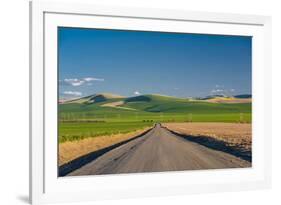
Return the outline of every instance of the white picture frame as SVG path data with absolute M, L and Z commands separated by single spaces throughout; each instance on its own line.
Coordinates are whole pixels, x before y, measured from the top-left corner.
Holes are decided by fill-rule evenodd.
M 83 4 L 39 2 L 30 2 L 30 108 L 31 112 L 30 117 L 30 201 L 33 205 L 54 202 L 67 202 L 134 197 L 154 196 L 243 190 L 266 188 L 271 187 L 271 18 L 264 16 L 228 14 L 155 9 L 149 9 L 109 7 Z M 56 79 L 57 73 L 57 35 L 56 30 L 58 26 L 123 29 L 158 31 L 181 32 L 238 35 L 253 35 L 253 73 L 252 77 L 253 85 L 253 164 L 252 168 L 242 169 L 214 170 L 160 173 L 77 177 L 69 178 L 57 178 L 57 129 L 56 121 L 57 85 Z

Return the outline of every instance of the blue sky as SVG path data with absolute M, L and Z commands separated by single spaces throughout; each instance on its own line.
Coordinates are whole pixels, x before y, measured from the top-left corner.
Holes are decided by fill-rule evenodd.
M 142 94 L 158 94 L 175 96 L 180 97 L 201 97 L 214 94 L 225 94 L 229 95 L 244 94 L 251 94 L 251 37 L 241 36 L 205 35 L 155 32 L 126 31 L 71 28 L 58 28 L 59 82 L 59 94 L 60 98 L 75 98 L 102 92 L 111 93 L 127 96 L 132 96 Z

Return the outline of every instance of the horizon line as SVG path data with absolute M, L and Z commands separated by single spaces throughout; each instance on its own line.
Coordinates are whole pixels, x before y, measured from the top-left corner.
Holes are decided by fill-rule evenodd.
M 96 93 L 87 95 L 83 95 L 71 98 L 65 99 L 66 100 L 75 100 L 92 96 L 97 95 L 103 95 L 107 94 L 110 95 L 119 96 L 121 98 L 128 98 L 140 96 L 151 95 L 156 95 L 166 97 L 180 98 L 180 99 L 201 98 L 201 99 L 204 98 L 214 96 L 234 97 L 236 96 L 243 95 L 253 95 L 250 93 L 244 93 L 232 95 L 220 94 L 213 94 L 207 95 L 203 97 L 197 96 L 181 97 L 169 95 L 162 94 L 156 93 L 149 93 L 136 95 L 126 96 L 118 94 L 107 92 L 102 92 L 100 93 Z M 59 100 L 60 100 L 67 97 L 63 97 L 59 96 Z

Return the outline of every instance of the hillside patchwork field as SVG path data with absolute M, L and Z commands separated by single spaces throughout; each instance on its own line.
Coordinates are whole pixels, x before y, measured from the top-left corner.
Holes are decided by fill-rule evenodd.
M 251 103 L 249 98 L 246 103 L 230 103 L 210 102 L 210 99 L 206 100 L 194 100 L 158 95 L 144 95 L 126 98 L 122 96 L 110 94 L 98 94 L 78 99 L 65 102 L 58 105 L 59 115 L 59 142 L 73 141 L 91 137 L 104 136 L 109 135 L 126 133 L 135 131 L 149 127 L 158 122 L 166 123 L 171 122 L 222 122 L 247 123 L 251 123 Z

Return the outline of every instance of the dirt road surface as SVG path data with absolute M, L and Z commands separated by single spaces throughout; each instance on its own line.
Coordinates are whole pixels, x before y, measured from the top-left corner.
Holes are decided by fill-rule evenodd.
M 127 143 L 108 152 L 80 168 L 68 174 L 68 175 L 73 176 L 87 175 L 108 174 L 133 173 L 148 172 L 176 171 L 189 170 L 214 169 L 229 168 L 235 168 L 250 167 L 252 163 L 223 152 L 214 150 L 182 138 L 177 136 L 161 126 L 159 123 L 154 128 L 143 136 Z

